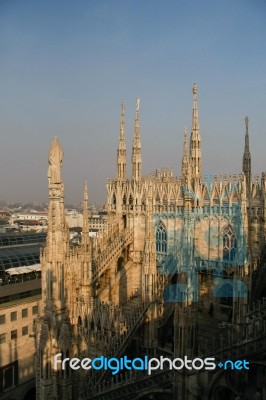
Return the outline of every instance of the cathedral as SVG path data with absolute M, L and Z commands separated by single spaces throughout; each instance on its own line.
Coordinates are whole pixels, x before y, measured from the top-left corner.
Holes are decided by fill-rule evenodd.
M 42 286 L 42 299 L 38 317 L 35 321 L 36 375 L 36 395 L 38 400 L 102 400 L 121 399 L 180 400 L 266 399 L 266 175 L 252 176 L 249 143 L 249 120 L 245 118 L 246 127 L 242 171 L 240 175 L 204 176 L 202 169 L 201 138 L 197 99 L 197 84 L 193 85 L 192 127 L 189 141 L 185 130 L 180 178 L 175 177 L 170 169 L 159 169 L 145 177 L 142 173 L 142 161 L 140 127 L 140 98 L 136 102 L 135 124 L 131 160 L 131 176 L 126 175 L 127 157 L 125 138 L 125 104 L 121 105 L 120 133 L 117 153 L 116 178 L 107 181 L 107 203 L 108 221 L 103 231 L 93 239 L 89 235 L 88 188 L 84 186 L 82 239 L 79 245 L 70 246 L 69 231 L 64 214 L 64 187 L 61 177 L 63 150 L 57 137 L 50 146 L 48 167 L 49 210 L 46 245 L 41 252 Z M 161 369 L 155 370 L 150 374 L 142 370 L 124 369 L 114 375 L 107 368 L 100 370 L 72 369 L 69 362 L 54 364 L 58 353 L 62 359 L 123 358 L 164 357 L 168 360 L 180 359 L 215 359 L 216 369 L 169 369 L 169 362 Z M 250 368 L 233 370 L 237 360 L 247 360 Z M 222 368 L 226 360 L 231 360 L 231 368 Z

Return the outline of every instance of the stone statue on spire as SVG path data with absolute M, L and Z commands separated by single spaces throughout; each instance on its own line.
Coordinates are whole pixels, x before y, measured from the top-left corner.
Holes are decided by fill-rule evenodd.
M 84 185 L 84 201 L 88 201 L 88 189 L 87 180 Z
M 242 170 L 244 173 L 246 177 L 247 189 L 248 193 L 250 191 L 251 177 L 251 155 L 249 145 L 249 133 L 248 129 L 249 119 L 247 115 L 245 118 L 246 131 L 245 134 L 245 144 L 243 158 Z
M 196 179 L 200 179 L 202 175 L 202 169 L 201 146 L 201 137 L 200 133 L 198 113 L 197 96 L 197 85 L 195 82 L 192 89 L 193 95 L 193 99 L 192 122 L 192 127 L 190 139 L 189 160 L 190 169 L 191 177 L 192 181 Z
M 249 120 L 248 116 L 245 117 L 246 131 L 248 131 L 248 126 Z
M 196 96 L 197 92 L 197 85 L 198 84 L 194 83 L 193 88 L 193 95 Z
M 57 137 L 56 136 L 52 143 L 49 152 L 49 156 L 48 161 L 49 165 L 48 170 L 48 176 L 49 184 L 52 183 L 61 183 L 61 169 L 63 157 L 64 154 L 61 146 L 59 142 Z
M 136 111 L 139 111 L 140 105 L 140 99 L 141 98 L 137 97 L 136 102 Z

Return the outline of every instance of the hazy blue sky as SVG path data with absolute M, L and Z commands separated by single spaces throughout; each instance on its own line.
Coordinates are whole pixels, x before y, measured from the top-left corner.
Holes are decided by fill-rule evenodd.
M 119 132 L 120 104 L 123 99 L 126 103 L 126 136 L 129 174 L 134 122 L 135 100 L 138 95 L 141 99 L 141 134 L 144 174 L 162 166 L 172 166 L 176 175 L 180 173 L 183 133 L 183 127 L 191 129 L 192 87 L 194 80 L 198 85 L 199 115 L 202 139 L 203 167 L 206 172 L 237 173 L 241 170 L 245 128 L 244 117 L 249 116 L 253 172 L 266 170 L 265 150 L 266 146 L 266 0 L 104 0 L 44 0 L 0 0 L 0 130 L 1 134 L 0 179 L 1 200 L 47 201 L 47 159 L 49 146 L 54 136 L 58 136 L 64 149 L 63 175 L 67 203 L 81 201 L 83 182 L 88 179 L 90 202 L 104 203 L 106 178 L 114 177 L 116 172 L 116 152 Z

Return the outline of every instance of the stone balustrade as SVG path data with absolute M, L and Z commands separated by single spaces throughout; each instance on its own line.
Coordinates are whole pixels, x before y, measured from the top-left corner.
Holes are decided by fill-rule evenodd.
M 95 282 L 106 270 L 109 266 L 112 261 L 121 254 L 124 248 L 128 246 L 133 240 L 133 229 L 128 229 L 121 234 L 113 240 L 105 250 L 105 251 L 98 255 L 93 261 L 93 268 L 92 281 Z

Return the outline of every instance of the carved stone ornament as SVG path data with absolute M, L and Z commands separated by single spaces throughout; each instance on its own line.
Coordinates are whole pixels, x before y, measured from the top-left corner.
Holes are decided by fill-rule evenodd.
M 61 169 L 63 157 L 64 154 L 61 146 L 57 138 L 55 138 L 52 143 L 50 148 L 48 162 L 49 162 L 48 173 L 49 184 L 54 183 L 61 183 Z

